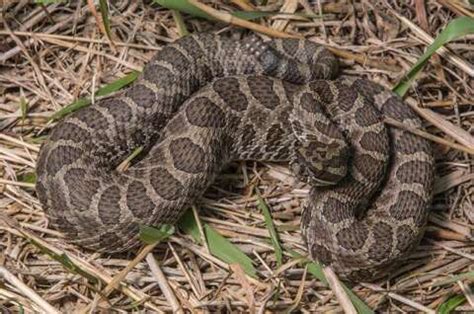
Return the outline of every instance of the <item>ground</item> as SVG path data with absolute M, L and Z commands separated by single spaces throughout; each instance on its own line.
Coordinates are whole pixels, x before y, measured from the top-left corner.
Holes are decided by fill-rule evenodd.
M 26 1 L 5 1 L 0 19 L 0 119 L 0 307 L 3 312 L 33 311 L 58 312 L 109 310 L 113 311 L 240 312 L 265 312 L 296 311 L 307 312 L 350 311 L 353 303 L 359 312 L 433 312 L 456 306 L 458 311 L 474 311 L 473 276 L 474 244 L 473 232 L 474 214 L 473 133 L 474 39 L 472 34 L 447 44 L 445 49 L 432 57 L 413 83 L 405 98 L 408 104 L 416 108 L 425 125 L 426 135 L 431 135 L 436 159 L 436 183 L 427 232 L 419 247 L 387 277 L 374 283 L 346 284 L 351 290 L 341 291 L 339 282 L 329 270 L 322 271 L 316 264 L 308 264 L 295 253 L 306 255 L 299 229 L 300 205 L 308 191 L 308 186 L 295 182 L 284 164 L 236 162 L 223 174 L 188 214 L 198 216 L 197 236 L 183 223 L 165 243 L 145 246 L 140 253 L 115 256 L 94 253 L 66 243 L 60 233 L 50 228 L 34 190 L 35 164 L 40 144 L 56 122 L 49 119 L 62 108 L 89 97 L 102 87 L 141 69 L 157 50 L 186 32 L 205 31 L 229 33 L 251 27 L 271 36 L 298 35 L 326 46 L 341 58 L 343 72 L 368 78 L 390 88 L 402 80 L 435 37 L 455 18 L 474 15 L 471 3 L 463 0 L 359 1 L 263 1 L 212 1 L 219 18 L 228 18 L 223 12 L 247 11 L 272 12 L 249 22 L 233 19 L 228 23 L 207 20 L 168 9 L 152 2 L 110 1 L 107 18 L 102 19 L 99 6 L 76 0 L 69 4 L 53 1 L 38 1 L 46 4 L 33 4 Z M 199 241 L 201 233 L 207 235 L 207 244 Z M 277 260 L 278 252 L 284 254 L 281 263 Z M 327 274 L 330 285 L 320 278 Z M 274 237 L 271 220 L 278 235 Z M 160 1 L 175 4 L 182 1 Z

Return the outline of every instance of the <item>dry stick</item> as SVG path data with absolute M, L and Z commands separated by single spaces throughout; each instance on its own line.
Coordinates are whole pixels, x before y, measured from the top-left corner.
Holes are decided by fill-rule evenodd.
M 137 66 L 133 64 L 120 59 L 109 54 L 105 53 L 95 50 L 89 49 L 79 45 L 70 43 L 65 41 L 51 38 L 43 38 L 43 42 L 44 41 L 61 46 L 67 47 L 67 48 L 75 50 L 82 52 L 89 53 L 89 52 L 94 54 L 100 56 L 107 58 L 115 62 L 134 70 L 141 71 L 142 67 Z
M 103 20 L 102 16 L 98 14 L 93 0 L 87 0 L 87 3 L 90 11 L 94 17 L 99 28 L 101 32 L 105 35 L 109 42 L 110 46 L 110 47 L 115 54 L 116 50 L 114 43 L 107 32 L 106 28 L 105 27 L 105 23 Z
M 6 62 L 9 59 L 21 52 L 21 47 L 17 46 L 4 53 L 0 54 L 0 63 Z M 70 16 L 72 17 L 66 18 L 66 19 L 55 24 L 46 30 L 46 33 L 54 33 L 61 29 L 63 26 L 71 24 L 71 20 L 73 20 L 73 15 Z M 27 47 L 34 43 L 35 42 L 34 37 L 23 42 L 24 46 Z M 81 16 L 85 16 L 87 13 L 87 6 L 80 11 Z
M 397 294 L 392 292 L 388 292 L 387 295 L 391 298 L 396 300 L 422 312 L 430 314 L 436 314 L 436 311 L 435 311 L 409 299 Z M 385 290 L 378 286 L 374 284 L 364 283 L 363 286 L 375 291 L 380 292 L 386 292 Z
M 26 37 L 31 37 L 31 39 L 37 39 L 50 38 L 70 41 L 79 42 L 85 42 L 89 43 L 104 44 L 108 42 L 100 39 L 96 39 L 81 37 L 76 37 L 64 35 L 44 33 L 39 33 L 19 31 L 11 31 L 14 35 Z M 116 40 L 115 45 L 140 49 L 155 50 L 161 50 L 161 48 L 156 46 L 147 45 L 130 43 L 117 41 Z M 166 37 L 157 35 L 156 38 L 162 41 L 168 43 L 173 41 Z M 4 31 L 0 31 L 0 35 L 8 35 L 11 33 Z
M 345 313 L 356 314 L 358 313 L 344 290 L 341 284 L 333 270 L 329 267 L 324 267 L 323 270 L 329 285 L 334 293 Z
M 373 59 L 369 59 L 366 55 L 362 54 L 356 54 L 349 51 L 329 46 L 325 46 L 325 48 L 332 52 L 335 55 L 344 59 L 352 60 L 362 65 L 370 67 L 393 72 L 397 72 L 401 71 L 400 67 L 381 62 L 378 60 Z
M 24 283 L 4 267 L 0 265 L 0 278 L 2 278 L 8 282 L 21 292 L 24 296 L 28 298 L 32 301 L 45 312 L 48 313 L 59 314 L 60 312 L 58 311 L 51 305 L 39 296 L 35 291 L 30 288 Z
M 415 99 L 408 97 L 405 101 L 409 106 L 421 116 L 435 126 L 453 138 L 460 143 L 466 146 L 470 149 L 474 149 L 474 138 L 468 132 L 446 120 L 442 116 L 431 110 L 418 107 L 417 102 Z
M 247 11 L 255 11 L 257 10 L 252 4 L 247 1 L 241 0 L 231 0 L 232 3 L 240 7 L 242 10 Z
M 441 46 L 436 52 L 438 54 L 446 58 L 450 62 L 465 72 L 472 77 L 474 76 L 474 68 L 472 65 L 455 55 L 446 48 Z M 431 44 L 435 41 L 433 38 L 419 27 L 392 9 L 389 10 L 407 26 L 427 44 Z
M 137 255 L 133 260 L 128 263 L 126 267 L 119 272 L 107 285 L 102 291 L 98 297 L 90 304 L 80 311 L 80 313 L 85 314 L 90 312 L 95 305 L 109 295 L 113 290 L 117 289 L 122 281 L 126 276 L 138 263 L 144 259 L 147 254 L 151 252 L 158 243 L 158 242 L 146 245 Z
M 59 249 L 43 239 L 24 229 L 13 219 L 5 215 L 0 212 L 0 226 L 3 224 L 7 226 L 6 230 L 11 233 L 37 243 L 41 247 L 45 248 L 54 254 L 59 256 L 67 253 L 64 251 Z M 99 270 L 88 262 L 70 252 L 67 252 L 68 258 L 79 268 L 86 273 L 104 282 L 110 282 L 114 279 L 105 271 Z M 141 291 L 126 285 L 122 285 L 119 290 L 135 301 L 141 301 L 149 296 Z M 156 312 L 160 311 L 156 304 L 146 300 L 143 304 Z
M 290 34 L 283 32 L 278 31 L 268 27 L 264 26 L 242 19 L 232 16 L 230 13 L 217 10 L 207 5 L 203 4 L 196 0 L 187 0 L 190 4 L 196 7 L 213 17 L 223 22 L 245 28 L 271 36 L 285 38 L 302 38 L 302 36 Z
M 410 132 L 414 134 L 432 141 L 440 144 L 445 145 L 458 150 L 465 152 L 469 154 L 474 154 L 474 148 L 465 147 L 465 146 L 457 144 L 440 137 L 436 136 L 413 127 L 408 126 L 392 118 L 386 117 L 384 121 L 388 124 L 396 127 Z
M 155 259 L 152 253 L 147 253 L 146 260 L 149 266 L 152 273 L 157 281 L 158 284 L 166 299 L 170 303 L 173 313 L 183 313 L 183 311 L 166 277 L 160 268 Z

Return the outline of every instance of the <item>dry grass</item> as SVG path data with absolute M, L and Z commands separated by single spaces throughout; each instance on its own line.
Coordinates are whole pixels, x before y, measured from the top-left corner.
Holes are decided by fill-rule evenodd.
M 333 290 L 315 279 L 296 260 L 286 256 L 281 267 L 276 266 L 275 255 L 262 215 L 257 206 L 253 187 L 258 187 L 271 209 L 283 246 L 287 249 L 305 252 L 298 228 L 301 200 L 306 197 L 307 187 L 294 183 L 284 166 L 272 164 L 236 163 L 207 193 L 198 205 L 201 223 L 209 225 L 236 244 L 254 260 L 258 273 L 258 280 L 247 277 L 239 266 L 226 264 L 209 254 L 208 248 L 194 243 L 189 236 L 178 233 L 166 243 L 147 247 L 137 256 L 110 256 L 95 254 L 67 244 L 59 233 L 50 229 L 30 181 L 41 139 L 51 129 L 47 117 L 78 98 L 88 96 L 99 87 L 143 66 L 158 48 L 178 37 L 176 14 L 151 3 L 116 1 L 110 9 L 113 46 L 100 30 L 86 3 L 39 5 L 6 1 L 3 10 L 3 26 L 0 30 L 0 308 L 2 312 L 32 311 L 63 312 L 105 309 L 116 311 L 236 312 L 257 311 L 261 313 L 295 309 L 304 312 L 338 312 L 352 309 L 329 270 L 325 270 Z M 464 1 L 379 1 L 338 1 L 288 1 L 269 1 L 266 7 L 255 6 L 258 10 L 281 11 L 289 14 L 265 18 L 260 26 L 273 32 L 297 35 L 327 45 L 342 58 L 345 72 L 367 77 L 387 86 L 395 85 L 422 53 L 428 42 L 454 17 L 474 14 Z M 386 280 L 371 284 L 356 284 L 351 289 L 373 309 L 379 312 L 433 312 L 445 301 L 456 294 L 467 298 L 457 310 L 474 311 L 473 279 L 474 263 L 474 178 L 472 156 L 442 143 L 434 143 L 437 163 L 437 182 L 427 234 L 418 249 Z M 457 141 L 472 151 L 474 82 L 472 78 L 474 48 L 472 36 L 448 45 L 447 52 L 433 58 L 410 92 L 410 103 L 426 108 L 421 114 L 429 133 L 450 142 Z M 228 31 L 234 27 L 184 16 L 184 22 L 189 31 Z M 258 1 L 233 0 L 231 5 L 218 1 L 212 7 L 221 11 L 253 8 Z M 323 12 L 324 18 L 303 18 L 294 12 Z M 70 272 L 64 264 L 75 263 L 75 272 Z M 464 278 L 455 277 L 466 272 L 472 273 Z M 69 258 L 57 258 L 65 252 Z

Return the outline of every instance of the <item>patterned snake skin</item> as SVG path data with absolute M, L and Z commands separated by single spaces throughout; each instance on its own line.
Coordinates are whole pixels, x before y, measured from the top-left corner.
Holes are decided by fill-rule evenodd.
M 37 193 L 53 226 L 64 232 L 70 241 L 93 250 L 109 252 L 125 251 L 139 244 L 138 233 L 139 225 L 173 224 L 203 194 L 226 164 L 233 160 L 288 161 L 295 175 L 312 186 L 301 220 L 302 229 L 311 257 L 331 266 L 343 278 L 350 280 L 368 280 L 378 277 L 418 243 L 426 223 L 433 182 L 433 157 L 428 141 L 401 130 L 386 128 L 382 119 L 389 117 L 414 127 L 420 127 L 420 122 L 415 115 L 400 99 L 384 88 L 363 79 L 345 78 L 329 81 L 336 75 L 337 61 L 329 52 L 311 42 L 300 40 L 275 40 L 265 44 L 254 35 L 240 41 L 209 34 L 199 34 L 185 37 L 163 48 L 147 65 L 136 83 L 116 96 L 102 100 L 89 107 L 74 113 L 57 125 L 41 149 L 37 166 Z M 117 171 L 116 167 L 138 146 L 145 149 L 126 171 Z

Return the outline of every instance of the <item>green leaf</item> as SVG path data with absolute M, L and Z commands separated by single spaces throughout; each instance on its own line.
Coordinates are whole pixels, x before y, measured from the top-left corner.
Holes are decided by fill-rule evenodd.
M 259 19 L 265 17 L 274 16 L 279 14 L 283 14 L 285 13 L 276 12 L 272 12 L 254 11 L 235 11 L 230 13 L 237 18 L 240 18 L 246 20 L 254 20 Z
M 19 182 L 30 183 L 36 183 L 36 181 L 37 177 L 35 172 L 28 172 L 23 174 L 22 173 L 19 177 L 18 175 L 18 180 Z
M 256 277 L 256 270 L 252 264 L 252 260 L 235 245 L 228 240 L 206 223 L 203 227 L 203 231 L 210 251 L 212 255 L 229 264 L 239 264 L 242 268 L 249 276 Z M 196 242 L 202 245 L 202 237 L 192 210 L 188 210 L 181 218 L 178 223 L 179 228 L 185 233 L 192 236 Z
M 430 58 L 440 47 L 449 42 L 463 36 L 474 33 L 474 18 L 466 17 L 460 17 L 451 21 L 445 28 L 436 38 L 432 44 L 427 48 L 425 53 L 421 56 L 417 62 L 405 76 L 393 89 L 394 92 L 401 96 L 405 95 L 416 76 L 421 70 Z
M 26 117 L 28 110 L 28 102 L 24 96 L 21 96 L 20 99 L 20 103 L 21 119 L 23 122 L 26 118 Z
M 35 0 L 36 5 L 37 4 L 44 5 L 48 5 L 54 3 L 59 3 L 63 1 L 61 0 Z
M 192 236 L 195 241 L 199 244 L 203 244 L 202 238 L 196 221 L 192 210 L 187 210 L 185 214 L 181 217 L 178 223 L 179 228 L 185 233 Z
M 66 269 L 72 273 L 80 275 L 85 278 L 87 278 L 91 282 L 95 284 L 99 282 L 97 278 L 91 275 L 76 265 L 65 253 L 57 254 L 48 248 L 42 245 L 33 239 L 29 238 L 30 242 L 37 247 L 44 253 L 48 255 L 55 260 L 62 264 Z
M 190 15 L 206 19 L 213 21 L 215 21 L 215 19 L 203 11 L 190 4 L 187 0 L 155 0 L 152 2 L 154 2 L 164 7 L 172 10 L 176 10 L 185 13 L 190 14 Z
M 110 21 L 109 18 L 107 1 L 105 0 L 99 0 L 99 10 L 100 10 L 106 33 L 107 36 L 109 40 L 113 40 L 111 38 Z
M 275 228 L 270 211 L 267 205 L 261 196 L 257 189 L 256 191 L 257 197 L 257 206 L 263 213 L 266 226 L 270 235 L 271 241 L 275 251 L 277 264 L 279 268 L 282 264 L 283 253 L 279 239 L 278 234 Z
M 108 84 L 97 90 L 95 96 L 99 97 L 107 95 L 113 92 L 117 91 L 133 82 L 138 76 L 141 73 L 137 71 L 133 71 L 122 78 L 116 80 L 112 83 Z M 82 98 L 63 108 L 51 116 L 50 120 L 58 120 L 78 110 L 91 104 L 91 98 Z
M 242 268 L 248 275 L 253 277 L 257 277 L 257 273 L 252 263 L 252 260 L 237 247 L 207 224 L 204 225 L 204 229 L 209 248 L 211 254 L 217 257 L 223 261 L 229 264 L 239 264 Z
M 452 297 L 451 297 L 440 305 L 437 312 L 440 314 L 448 314 L 455 310 L 459 305 L 463 304 L 466 300 L 465 296 L 463 295 L 456 295 Z
M 322 267 L 319 263 L 310 261 L 301 255 L 294 251 L 288 251 L 294 258 L 301 259 L 300 265 L 303 266 L 307 265 L 307 269 L 309 273 L 322 282 L 325 286 L 329 285 L 324 274 Z M 342 287 L 346 292 L 352 303 L 356 309 L 360 314 L 374 314 L 375 312 L 366 305 L 364 301 L 363 301 L 349 288 L 342 282 L 341 283 Z
M 139 230 L 140 235 L 140 239 L 147 244 L 152 244 L 163 241 L 169 237 L 173 234 L 174 234 L 175 230 L 174 226 L 165 224 L 164 224 L 157 228 L 153 227 L 144 225 L 140 225 Z

